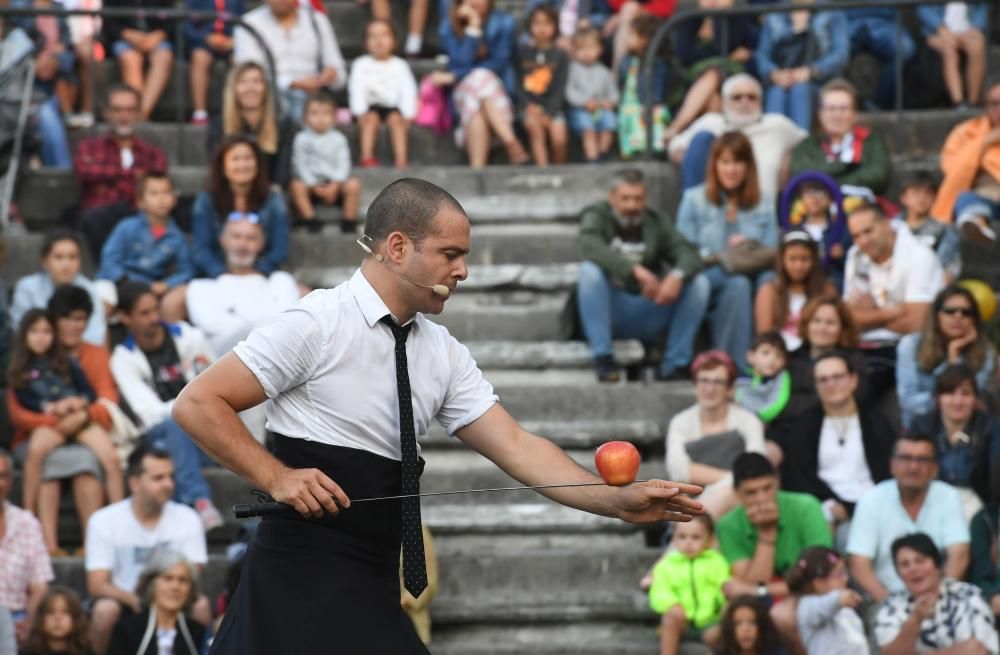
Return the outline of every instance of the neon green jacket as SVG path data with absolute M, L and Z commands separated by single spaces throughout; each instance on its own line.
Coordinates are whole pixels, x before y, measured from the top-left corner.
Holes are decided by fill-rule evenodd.
M 730 565 L 718 550 L 707 549 L 692 560 L 679 551 L 670 552 L 654 568 L 652 585 L 649 590 L 649 601 L 651 609 L 659 614 L 663 614 L 673 606 L 678 604 L 683 608 L 689 624 L 701 629 L 720 621 L 725 602 L 722 590 L 723 584 L 731 578 Z

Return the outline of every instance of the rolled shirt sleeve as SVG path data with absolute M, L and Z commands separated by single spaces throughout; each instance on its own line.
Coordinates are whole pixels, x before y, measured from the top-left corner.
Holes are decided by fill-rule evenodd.
M 308 307 L 297 305 L 253 330 L 244 341 L 238 344 L 232 351 L 255 376 L 268 397 L 272 399 L 286 390 L 300 385 L 308 380 L 321 360 L 324 348 L 324 333 L 323 322 Z M 326 321 L 336 321 L 335 316 L 327 316 Z
M 488 411 L 499 399 L 492 386 L 484 377 L 468 349 L 454 338 L 449 336 L 448 351 L 450 367 L 450 379 L 444 401 L 437 415 L 437 420 L 447 431 L 452 437 L 455 432 L 475 421 Z

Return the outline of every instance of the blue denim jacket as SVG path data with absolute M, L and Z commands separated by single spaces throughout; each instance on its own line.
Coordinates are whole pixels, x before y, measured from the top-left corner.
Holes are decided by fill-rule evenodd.
M 459 36 L 454 33 L 448 14 L 444 14 L 439 30 L 442 42 L 442 49 L 448 56 L 448 67 L 459 81 L 475 68 L 485 68 L 497 74 L 504 83 L 508 93 L 513 94 L 515 87 L 514 54 L 516 26 L 513 16 L 495 9 L 489 15 L 482 29 L 483 33 L 481 37 Z M 485 44 L 486 56 L 480 59 L 480 49 Z
M 225 218 L 218 216 L 210 194 L 202 191 L 196 198 L 192 210 L 192 240 L 193 260 L 199 275 L 215 278 L 227 271 L 219 239 Z M 255 212 L 259 216 L 265 237 L 265 248 L 258 258 L 254 268 L 264 275 L 268 275 L 277 270 L 287 260 L 289 247 L 289 223 L 286 205 L 281 195 L 272 190 L 269 194 L 266 204 Z
M 696 245 L 703 256 L 723 252 L 727 246 L 727 225 L 725 196 L 721 205 L 715 205 L 710 202 L 706 194 L 706 186 L 702 184 L 691 188 L 684 192 L 678 212 L 677 227 L 684 237 Z M 748 239 L 756 240 L 764 245 L 777 248 L 779 239 L 779 230 L 772 198 L 763 198 L 756 206 L 749 209 L 741 209 L 736 216 L 736 233 Z
M 115 228 L 102 249 L 100 267 L 96 278 L 116 281 L 126 278 L 151 283 L 162 280 L 171 288 L 185 283 L 194 277 L 195 271 L 188 243 L 184 235 L 172 220 L 168 224 L 166 233 L 158 239 L 154 238 L 146 215 L 142 212 L 136 215 L 122 220 Z
M 897 363 L 896 367 L 897 391 L 901 412 L 902 426 L 909 428 L 914 417 L 932 411 L 935 406 L 934 388 L 936 378 L 948 364 L 945 360 L 930 372 L 922 370 L 916 360 L 922 337 L 921 333 L 913 333 L 902 337 L 897 346 Z M 993 378 L 996 356 L 993 347 L 989 345 L 983 366 L 976 374 L 976 383 L 980 393 L 984 392 Z
M 41 271 L 20 278 L 16 284 L 10 309 L 11 327 L 16 330 L 25 313 L 32 308 L 45 308 L 55 289 L 55 285 L 47 272 Z M 71 284 L 85 289 L 91 297 L 93 309 L 82 338 L 86 343 L 104 346 L 107 324 L 101 297 L 94 283 L 82 274 L 78 274 Z
M 817 82 L 840 74 L 849 61 L 850 41 L 846 15 L 839 11 L 827 11 L 812 14 L 809 27 L 815 46 L 814 59 L 811 66 L 818 76 Z M 771 57 L 773 48 L 779 41 L 792 33 L 792 23 L 788 14 L 768 14 L 764 19 L 757 48 L 754 55 L 759 77 L 766 82 L 777 67 Z
M 944 22 L 945 5 L 926 5 L 916 7 L 917 16 L 921 26 L 921 30 L 924 36 L 931 36 Z M 986 32 L 988 17 L 988 3 L 968 3 L 968 19 L 972 26 L 982 32 Z

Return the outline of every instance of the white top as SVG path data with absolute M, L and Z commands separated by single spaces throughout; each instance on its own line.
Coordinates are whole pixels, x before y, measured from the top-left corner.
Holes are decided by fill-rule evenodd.
M 134 591 L 142 571 L 155 552 L 172 551 L 182 554 L 195 565 L 204 565 L 207 561 L 206 541 L 202 524 L 196 512 L 189 507 L 168 500 L 156 528 L 148 529 L 141 525 L 133 513 L 131 497 L 97 510 L 88 521 L 85 549 L 85 566 L 87 571 L 111 570 L 111 583 L 123 590 Z
M 818 475 L 839 498 L 855 504 L 874 484 L 866 460 L 859 417 L 855 415 L 850 417 L 825 417 L 822 424 L 818 453 Z M 839 442 L 843 438 L 843 445 Z
M 894 220 L 892 224 L 896 235 L 892 256 L 883 264 L 876 264 L 854 244 L 848 252 L 845 271 L 844 298 L 849 300 L 853 294 L 870 294 L 878 307 L 882 308 L 911 303 L 931 303 L 936 295 L 944 286 L 944 271 L 935 253 L 917 240 L 907 227 Z M 886 328 L 877 328 L 866 331 L 862 336 L 862 341 L 898 341 L 903 335 Z
M 260 34 L 271 53 L 276 71 L 277 84 L 280 89 L 288 89 L 292 82 L 319 74 L 316 61 L 321 60 L 324 68 L 333 68 L 337 73 L 332 88 L 341 89 L 346 85 L 347 70 L 334 33 L 327 16 L 312 9 L 308 4 L 299 6 L 296 24 L 286 31 L 277 21 L 268 6 L 265 4 L 243 15 L 243 20 Z M 256 39 L 246 30 L 238 26 L 234 29 L 234 64 L 240 64 L 246 61 L 255 61 L 268 70 L 267 61 Z M 317 42 L 317 31 L 321 41 Z
M 738 127 L 728 122 L 722 113 L 707 113 L 700 117 L 685 130 L 670 141 L 668 145 L 668 152 L 672 155 L 686 150 L 695 135 L 706 131 L 718 136 L 728 131 L 740 131 L 751 141 L 757 168 L 761 192 L 763 197 L 775 197 L 779 194 L 778 179 L 782 160 L 785 154 L 808 136 L 808 132 L 799 127 L 784 115 L 775 113 L 765 113 L 758 121 L 742 127 Z
M 417 114 L 417 84 L 409 65 L 402 58 L 394 56 L 384 61 L 379 61 L 368 55 L 363 55 L 352 62 L 349 87 L 349 102 L 351 113 L 356 116 L 366 113 L 372 105 L 397 108 L 404 119 L 412 120 Z
M 700 412 L 697 404 L 676 414 L 669 423 L 666 438 L 666 469 L 669 478 L 679 482 L 690 482 L 689 466 L 691 462 L 686 449 L 687 444 L 709 435 L 704 434 L 701 429 Z M 726 430 L 738 431 L 743 437 L 746 451 L 766 454 L 763 426 L 759 418 L 753 413 L 731 402 L 728 407 L 726 422 Z
M 214 279 L 197 279 L 188 284 L 186 300 L 189 316 L 192 323 L 204 332 L 216 353 L 225 353 L 247 336 L 253 327 L 260 324 L 294 304 L 300 296 L 297 283 L 292 275 L 283 271 L 277 271 L 266 277 L 260 273 L 244 275 L 223 274 Z
M 395 365 L 395 341 L 389 328 L 379 320 L 391 312 L 359 269 L 349 280 L 333 289 L 316 290 L 290 308 L 256 329 L 233 351 L 259 380 L 269 399 L 266 405 L 269 429 L 285 436 L 369 451 L 385 457 L 401 461 L 399 417 Z M 481 417 L 498 399 L 466 347 L 450 335 L 447 330 L 418 313 L 406 343 L 409 378 L 411 383 L 414 426 L 418 438 L 427 432 L 434 418 L 451 434 Z
M 788 352 L 796 350 L 801 346 L 802 340 L 799 334 L 799 324 L 802 310 L 807 302 L 807 296 L 803 293 L 788 293 L 788 310 L 785 325 L 780 326 L 781 332 L 780 332 Z
M 971 28 L 971 24 L 969 20 L 968 7 L 966 2 L 950 2 L 945 5 L 944 11 L 943 22 L 949 31 L 958 34 L 966 32 Z

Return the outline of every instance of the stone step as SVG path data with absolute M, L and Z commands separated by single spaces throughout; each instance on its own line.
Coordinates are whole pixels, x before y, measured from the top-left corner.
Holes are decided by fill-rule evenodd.
M 581 622 L 521 625 L 434 625 L 431 648 L 436 655 L 521 655 L 528 653 L 535 655 L 648 655 L 657 651 L 658 642 L 655 630 L 648 620 L 638 624 L 634 622 L 587 621 Z M 702 645 L 682 644 L 679 655 L 710 655 L 711 651 Z
M 471 341 L 464 343 L 481 369 L 546 369 L 589 368 L 594 361 L 589 348 L 585 343 L 580 341 L 558 342 Z M 638 364 L 643 361 L 645 350 L 639 341 L 620 341 L 615 343 L 615 359 L 620 365 L 627 366 Z
M 665 429 L 658 422 L 649 419 L 624 417 L 620 419 L 552 420 L 541 420 L 525 419 L 518 422 L 529 432 L 546 437 L 565 449 L 576 449 L 595 448 L 608 440 L 625 440 L 648 452 L 662 451 Z M 460 439 L 449 437 L 439 425 L 435 424 L 429 432 L 421 441 L 422 445 L 437 452 L 446 449 L 466 448 Z
M 578 276 L 579 267 L 577 263 L 526 265 L 519 264 L 477 265 L 469 266 L 468 278 L 459 283 L 458 293 L 500 291 L 527 291 L 542 292 L 565 291 L 575 286 Z M 356 266 L 315 268 L 309 267 L 297 268 L 293 271 L 297 279 L 315 288 L 331 288 L 348 280 L 356 270 Z

